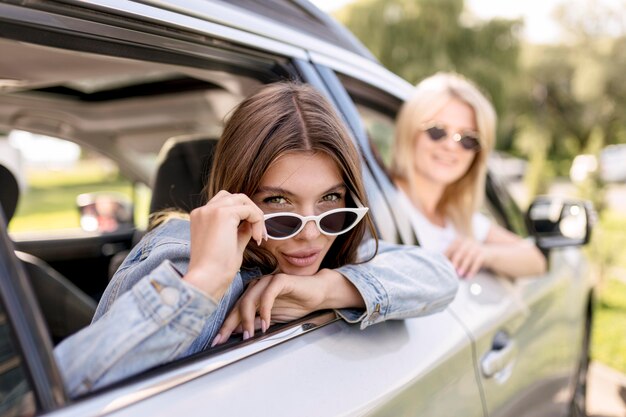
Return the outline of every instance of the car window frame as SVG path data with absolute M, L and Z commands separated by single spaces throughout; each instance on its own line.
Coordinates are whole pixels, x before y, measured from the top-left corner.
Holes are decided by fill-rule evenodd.
M 37 407 L 37 414 L 56 409 L 66 404 L 68 400 L 60 373 L 57 367 L 53 354 L 52 344 L 40 309 L 26 275 L 25 269 L 15 254 L 15 249 L 8 236 L 4 214 L 0 208 L 0 297 L 5 308 L 5 313 L 15 339 L 15 345 L 24 360 L 27 377 L 33 390 Z

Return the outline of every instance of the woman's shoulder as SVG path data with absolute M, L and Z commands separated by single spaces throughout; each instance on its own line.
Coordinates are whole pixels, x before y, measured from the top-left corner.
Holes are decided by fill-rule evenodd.
M 188 243 L 190 240 L 190 223 L 187 219 L 173 218 L 163 223 L 148 233 L 144 238 L 155 240 L 168 240 L 184 242 Z
M 142 262 L 148 261 L 155 266 L 165 259 L 188 257 L 190 238 L 190 232 L 189 221 L 181 219 L 171 219 L 148 232 L 132 250 L 120 267 L 118 271 L 119 272 Z

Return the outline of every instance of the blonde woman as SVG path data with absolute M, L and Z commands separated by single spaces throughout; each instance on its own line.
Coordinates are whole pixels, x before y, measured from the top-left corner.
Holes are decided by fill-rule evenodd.
M 513 277 L 542 274 L 546 269 L 546 259 L 535 246 L 496 224 L 478 211 L 482 204 L 485 190 L 486 163 L 495 141 L 496 114 L 491 104 L 473 83 L 457 74 L 437 73 L 419 83 L 410 99 L 405 103 L 398 116 L 394 149 L 393 179 L 400 193 L 399 200 L 412 212 L 412 222 L 422 246 L 445 254 L 451 261 L 460 277 L 471 278 L 483 267 L 500 274 Z

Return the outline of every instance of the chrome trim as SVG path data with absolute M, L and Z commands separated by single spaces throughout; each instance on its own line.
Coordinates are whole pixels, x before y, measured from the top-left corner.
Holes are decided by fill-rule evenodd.
M 63 417 L 76 416 L 102 416 L 122 409 L 207 374 L 314 330 L 339 320 L 337 314 L 333 311 L 326 311 L 315 315 L 306 317 L 288 324 L 279 327 L 275 330 L 270 329 L 265 333 L 240 343 L 233 347 L 226 346 L 222 348 L 190 360 L 173 369 L 169 369 L 158 375 L 145 377 L 146 379 L 88 397 L 58 411 Z M 50 413 L 51 417 L 58 413 Z

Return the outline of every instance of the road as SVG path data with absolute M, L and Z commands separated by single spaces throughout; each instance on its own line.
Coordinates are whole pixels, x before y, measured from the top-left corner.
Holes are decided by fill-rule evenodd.
M 588 377 L 587 406 L 587 413 L 589 417 L 626 417 L 626 376 L 600 363 L 594 362 L 590 365 Z

